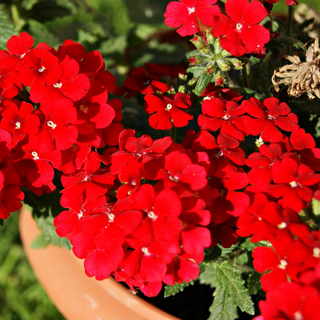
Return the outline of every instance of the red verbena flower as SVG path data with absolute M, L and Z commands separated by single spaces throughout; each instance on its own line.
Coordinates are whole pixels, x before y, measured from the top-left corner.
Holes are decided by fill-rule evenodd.
M 21 202 L 24 198 L 24 194 L 20 188 L 19 183 L 20 185 L 20 178 L 16 171 L 11 167 L 7 167 L 0 170 L 0 219 L 5 219 L 9 217 L 11 212 L 19 210 L 22 206 Z
M 263 19 L 267 17 L 267 11 L 261 2 L 256 0 L 249 2 L 249 0 L 227 0 L 225 4 L 226 13 L 229 17 L 222 14 L 216 16 L 212 33 L 215 37 L 219 36 L 221 47 L 235 56 L 240 56 L 246 53 L 249 53 L 261 50 L 270 38 L 270 33 L 267 29 L 260 25 L 258 25 Z
M 217 5 L 213 5 L 218 1 L 216 0 L 181 0 L 179 1 L 173 1 L 169 3 L 166 9 L 164 16 L 166 18 L 164 22 L 167 26 L 174 28 L 181 27 L 176 31 L 182 36 L 193 35 L 199 31 L 199 27 L 198 18 L 199 18 L 201 22 L 208 25 L 212 25 L 212 16 L 220 13 L 220 9 Z
M 149 119 L 150 126 L 156 129 L 163 130 L 167 130 L 172 128 L 172 126 L 177 127 L 185 127 L 192 118 L 193 120 L 193 116 L 182 109 L 188 109 L 191 105 L 191 101 L 189 96 L 179 92 L 172 98 L 168 96 L 158 96 L 149 94 L 145 96 L 145 110 L 150 114 L 152 114 Z
M 234 101 L 226 101 L 220 98 L 216 97 L 211 97 L 208 99 L 204 99 L 202 106 L 202 114 L 199 115 L 198 119 L 198 123 L 201 129 L 211 131 L 216 131 L 221 127 L 221 133 L 227 134 L 241 141 L 249 133 L 249 129 L 246 122 L 249 117 L 245 114 L 245 110 L 242 105 L 240 106 Z
M 271 97 L 264 100 L 263 103 L 259 100 L 255 98 L 251 98 L 248 100 L 243 101 L 241 105 L 250 116 L 254 117 L 254 119 L 248 119 L 247 125 L 252 135 L 257 135 L 261 134 L 262 140 L 270 142 L 277 142 L 283 139 L 284 137 L 283 133 L 276 127 L 278 127 L 283 130 L 291 132 L 299 129 L 298 121 L 298 117 L 293 113 L 291 111 L 288 105 L 284 102 L 280 103 L 278 99 L 273 97 Z
M 272 177 L 275 184 L 269 186 L 268 193 L 277 198 L 282 197 L 281 202 L 281 206 L 290 208 L 296 212 L 300 212 L 312 198 L 312 191 L 311 187 L 320 182 L 320 174 L 315 174 L 313 170 L 307 166 L 299 163 L 291 157 L 284 157 L 281 161 L 277 160 L 273 165 L 271 169 Z

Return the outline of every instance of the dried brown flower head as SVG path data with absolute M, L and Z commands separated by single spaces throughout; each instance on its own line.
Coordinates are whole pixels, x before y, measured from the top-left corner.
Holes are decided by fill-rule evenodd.
M 286 65 L 275 70 L 272 78 L 272 82 L 276 91 L 280 91 L 279 85 L 282 84 L 289 85 L 288 94 L 295 97 L 299 97 L 302 93 L 307 93 L 309 99 L 314 99 L 316 95 L 320 99 L 320 91 L 319 87 L 320 81 L 320 58 L 319 39 L 316 39 L 313 44 L 310 45 L 306 53 L 306 62 L 301 62 L 300 58 L 296 55 L 290 56 L 283 56 L 293 64 Z

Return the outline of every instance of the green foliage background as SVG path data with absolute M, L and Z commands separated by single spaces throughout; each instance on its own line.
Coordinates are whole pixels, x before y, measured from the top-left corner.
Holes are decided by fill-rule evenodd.
M 54 47 L 58 47 L 65 39 L 71 39 L 84 45 L 87 50 L 99 50 L 103 55 L 107 68 L 117 76 L 119 83 L 123 80 L 130 69 L 146 62 L 161 63 L 180 61 L 188 49 L 188 42 L 176 35 L 175 30 L 168 30 L 163 23 L 163 14 L 170 0 L 19 0 L 0 0 L 0 49 L 5 49 L 7 40 L 14 34 L 24 31 L 29 32 L 34 38 L 36 43 L 45 42 Z M 41 286 L 36 279 L 27 261 L 20 242 L 18 231 L 18 213 L 14 213 L 0 228 L 0 320 L 56 320 L 65 319 L 53 305 Z M 275 5 L 275 11 L 285 12 L 287 10 L 284 0 Z M 311 5 L 320 11 L 320 2 L 313 0 L 298 1 Z M 132 102 L 126 102 L 124 112 L 129 112 Z M 216 308 L 220 306 L 211 306 Z

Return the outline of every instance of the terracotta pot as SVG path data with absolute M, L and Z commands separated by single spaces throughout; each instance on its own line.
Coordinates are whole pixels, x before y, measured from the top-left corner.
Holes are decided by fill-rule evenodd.
M 67 320 L 178 320 L 180 319 L 166 313 L 133 294 L 120 284 L 111 278 L 103 281 L 98 281 L 92 278 L 87 277 L 84 272 L 83 261 L 76 258 L 71 251 L 53 246 L 49 246 L 44 249 L 32 249 L 30 246 L 33 241 L 40 233 L 30 212 L 25 207 L 20 212 L 20 235 L 28 259 L 36 275 L 51 299 L 56 306 Z

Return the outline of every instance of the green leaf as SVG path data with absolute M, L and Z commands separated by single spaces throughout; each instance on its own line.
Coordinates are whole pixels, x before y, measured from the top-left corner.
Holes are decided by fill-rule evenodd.
M 200 96 L 211 81 L 213 77 L 213 75 L 206 72 L 204 72 L 200 77 L 197 82 L 195 89 L 195 94 L 199 96 Z
M 303 43 L 299 40 L 295 38 L 282 35 L 281 35 L 276 38 L 273 39 L 269 42 L 277 42 L 275 43 L 282 45 L 280 46 L 290 45 L 288 46 L 293 46 L 298 49 L 302 49 L 302 50 L 306 51 L 306 48 Z
M 250 238 L 246 238 L 244 242 L 242 244 L 241 242 L 240 248 L 243 250 L 248 251 L 252 251 L 260 244 L 256 243 L 251 242 Z
M 234 255 L 234 253 L 238 250 L 239 244 L 237 243 L 235 244 L 234 244 L 228 248 L 225 248 L 219 244 L 217 245 L 220 247 L 222 251 L 221 253 L 221 257 L 223 257 L 229 259 L 230 257 L 230 255 Z
M 55 217 L 61 212 L 65 210 L 60 204 L 60 199 L 61 195 L 58 188 L 48 194 L 44 193 L 43 195 L 39 196 L 33 194 L 25 188 L 23 189 L 25 196 L 24 203 L 32 207 L 33 217 L 40 216 L 50 216 Z
M 12 22 L 7 14 L 5 10 L 5 6 L 4 5 L 0 5 L 0 49 L 6 49 L 6 46 L 7 42 L 11 36 L 16 35 L 17 33 Z
M 256 247 L 267 246 L 271 246 L 270 242 L 266 241 L 260 241 L 255 243 L 251 242 L 250 238 L 246 238 L 246 240 L 242 243 L 241 243 L 240 247 L 242 250 L 249 251 L 253 251 Z
M 21 5 L 24 9 L 28 11 L 32 9 L 34 5 L 38 3 L 40 1 L 38 0 L 26 0 L 22 1 Z
M 33 37 L 36 43 L 44 42 L 49 44 L 51 46 L 56 46 L 61 42 L 58 38 L 54 36 L 54 34 L 49 31 L 45 25 L 38 21 L 33 19 L 28 19 L 28 22 L 29 32 Z
M 320 216 L 320 201 L 315 199 L 316 198 L 312 198 L 312 209 L 315 216 Z
M 170 285 L 166 285 L 165 287 L 164 296 L 165 298 L 176 295 L 177 293 L 181 292 L 187 287 L 194 284 L 196 282 L 193 280 L 192 279 L 189 283 L 185 282 L 180 283 L 182 284 L 177 283 L 171 286 Z
M 236 268 L 227 261 L 223 261 L 221 264 L 215 263 L 216 273 L 216 278 L 217 282 L 226 292 L 230 296 L 234 302 L 242 311 L 252 315 L 254 314 L 254 305 L 249 294 L 247 289 L 244 285 L 244 281 L 241 277 L 236 271 Z
M 249 274 L 247 282 L 248 286 L 248 293 L 251 295 L 257 294 L 258 292 L 261 288 L 261 284 L 260 280 L 261 278 L 261 274 L 255 271 Z
M 208 320 L 233 320 L 238 318 L 237 307 L 234 302 L 229 296 L 229 294 L 222 288 L 220 287 L 215 290 L 214 295 L 214 299 L 212 304 L 209 309 L 210 313 Z
M 205 57 L 206 57 L 209 62 L 211 60 L 209 56 L 208 58 L 208 55 L 206 55 L 202 52 L 200 50 L 196 49 L 197 50 L 190 51 L 185 54 L 186 58 L 190 58 L 198 56 Z
M 191 80 L 195 80 L 194 84 L 197 80 L 197 78 L 199 78 L 205 71 L 205 67 L 201 66 L 194 66 L 192 67 L 191 67 L 186 70 L 188 74 L 189 73 L 193 74 L 193 79 Z
M 53 224 L 54 219 L 51 215 L 47 217 L 40 216 L 42 217 L 35 217 L 35 219 L 37 223 L 38 228 L 42 230 L 42 234 L 37 237 L 34 241 L 31 246 L 33 248 L 43 248 L 50 244 L 60 247 L 62 246 L 69 250 L 71 249 L 71 245 L 68 239 L 59 237 L 55 231 L 55 227 Z
M 212 248 L 210 248 L 205 250 L 205 255 L 204 262 L 208 262 L 213 261 L 217 259 L 221 256 L 222 251 L 220 247 L 216 246 Z
M 202 284 L 206 284 L 210 286 L 212 288 L 217 287 L 216 270 L 216 268 L 214 264 L 212 263 L 205 265 L 205 270 L 200 274 L 199 278 L 199 282 Z

